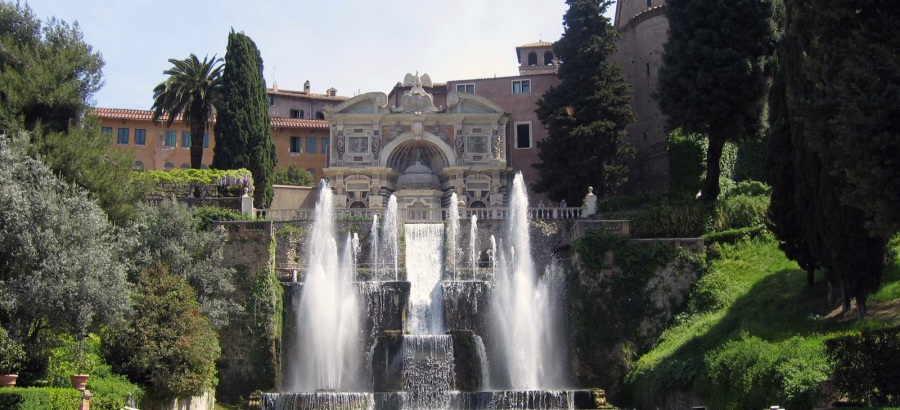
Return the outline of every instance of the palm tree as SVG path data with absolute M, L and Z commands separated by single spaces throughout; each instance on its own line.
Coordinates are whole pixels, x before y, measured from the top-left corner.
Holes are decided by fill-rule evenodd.
M 210 59 L 206 58 L 201 62 L 196 55 L 192 54 L 185 60 L 168 59 L 174 66 L 162 73 L 170 77 L 154 88 L 153 122 L 164 116 L 167 120 L 167 127 L 171 126 L 177 116 L 181 114 L 186 125 L 190 128 L 191 142 L 190 152 L 192 168 L 197 169 L 201 167 L 203 151 L 203 138 L 215 108 L 222 100 L 222 83 L 221 76 L 223 67 L 221 58 L 216 59 L 215 55 Z

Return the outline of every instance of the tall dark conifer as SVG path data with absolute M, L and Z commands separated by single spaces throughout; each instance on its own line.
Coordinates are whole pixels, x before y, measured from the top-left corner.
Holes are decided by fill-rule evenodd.
M 661 110 L 666 113 L 672 128 L 681 127 L 686 131 L 706 134 L 709 139 L 706 164 L 707 173 L 701 193 L 703 199 L 715 200 L 719 195 L 720 160 L 725 142 L 739 142 L 759 135 L 765 123 L 766 99 L 771 81 L 771 62 L 779 34 L 774 20 L 775 0 L 668 0 L 666 11 L 669 22 L 669 36 L 659 74 L 658 98 Z
M 232 30 L 229 34 L 223 77 L 223 101 L 216 126 L 216 142 L 212 166 L 218 169 L 248 168 L 253 176 L 255 188 L 254 197 L 254 206 L 259 207 L 270 204 L 273 196 L 272 186 L 275 166 L 277 161 L 274 145 L 272 141 L 265 82 L 263 76 L 263 63 L 258 49 L 253 41 L 243 33 L 236 33 Z
M 538 154 L 541 162 L 532 166 L 539 170 L 539 177 L 534 186 L 537 192 L 546 192 L 553 201 L 578 197 L 590 184 L 600 196 L 614 195 L 627 178 L 627 168 L 624 164 L 634 150 L 624 142 L 625 127 L 635 120 L 630 106 L 631 88 L 624 81 L 622 69 L 606 61 L 616 49 L 617 33 L 603 13 L 612 2 L 608 0 L 567 0 L 569 7 L 564 17 L 564 34 L 554 45 L 554 51 L 561 61 L 558 73 L 560 84 L 549 89 L 538 102 L 537 116 L 548 130 L 549 137 L 538 143 Z

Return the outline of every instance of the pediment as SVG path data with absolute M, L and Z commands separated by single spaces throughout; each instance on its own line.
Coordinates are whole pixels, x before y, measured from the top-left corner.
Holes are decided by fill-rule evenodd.
M 453 92 L 448 95 L 447 99 L 448 103 L 451 107 L 453 112 L 458 113 L 485 114 L 503 114 L 504 110 L 496 104 L 485 98 L 465 93 L 457 93 Z
M 378 112 L 387 105 L 388 99 L 386 94 L 379 92 L 372 92 L 359 95 L 350 99 L 335 107 L 331 110 L 331 114 L 373 114 Z

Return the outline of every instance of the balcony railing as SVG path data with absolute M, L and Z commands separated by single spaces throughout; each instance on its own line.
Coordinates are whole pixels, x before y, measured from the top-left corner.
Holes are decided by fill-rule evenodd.
M 581 217 L 582 208 L 534 207 L 527 210 L 529 219 L 555 220 L 564 219 L 577 219 Z M 399 216 L 402 221 L 409 222 L 419 221 L 424 222 L 441 222 L 449 217 L 449 209 L 425 209 L 412 208 L 399 210 Z M 277 210 L 256 210 L 257 217 L 278 221 L 311 220 L 315 219 L 314 209 L 279 209 Z M 470 208 L 460 211 L 460 219 L 469 219 L 474 215 L 480 220 L 504 220 L 510 218 L 510 211 L 508 207 L 490 207 L 488 208 Z M 334 214 L 337 221 L 358 220 L 370 220 L 376 215 L 383 216 L 385 209 L 335 209 Z

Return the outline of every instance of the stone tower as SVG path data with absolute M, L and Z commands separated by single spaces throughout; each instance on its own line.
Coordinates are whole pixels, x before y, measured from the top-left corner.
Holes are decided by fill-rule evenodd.
M 637 150 L 637 156 L 631 166 L 629 184 L 632 191 L 665 191 L 669 186 L 669 167 L 666 137 L 667 132 L 665 119 L 652 95 L 657 89 L 658 72 L 663 51 L 663 45 L 667 40 L 668 22 L 665 12 L 666 4 L 665 0 L 617 0 L 616 5 L 614 24 L 620 35 L 617 53 L 611 57 L 611 61 L 623 67 L 626 81 L 633 85 L 633 94 L 632 107 L 636 114 L 636 122 L 627 129 L 627 138 Z

